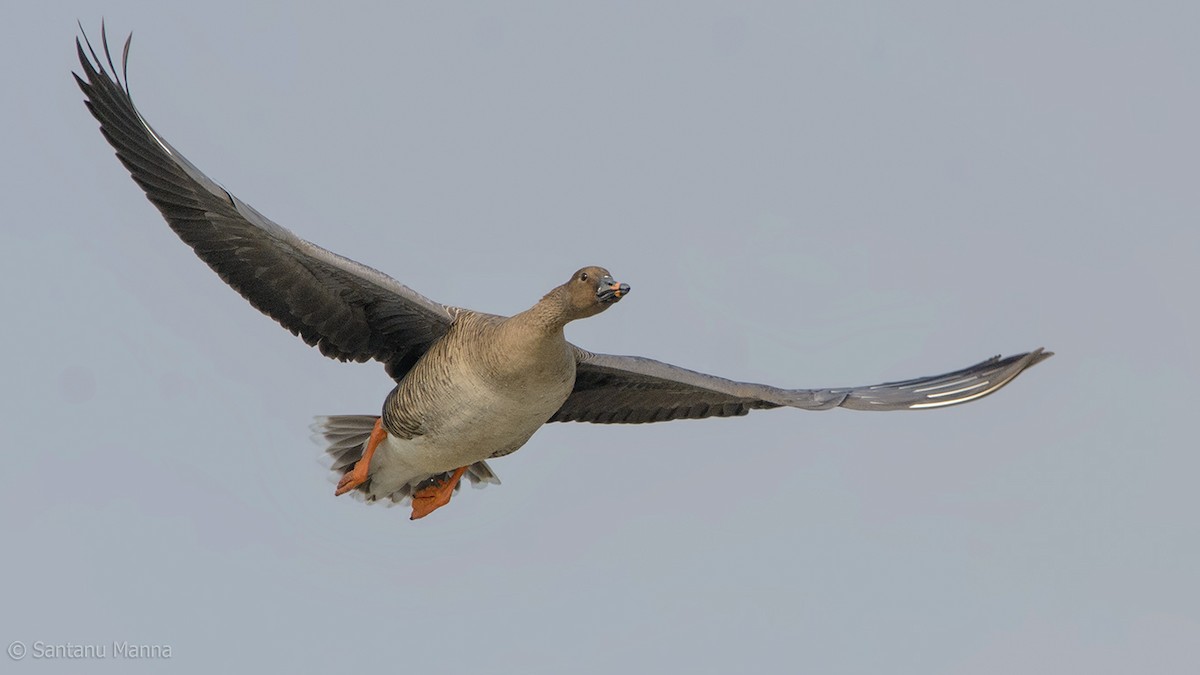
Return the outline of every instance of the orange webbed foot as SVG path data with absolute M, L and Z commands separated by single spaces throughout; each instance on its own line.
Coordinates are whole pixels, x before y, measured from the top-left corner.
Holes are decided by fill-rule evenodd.
M 447 480 L 434 482 L 413 492 L 412 497 L 412 513 L 409 520 L 414 520 L 422 518 L 448 503 L 467 468 L 466 466 L 456 469 Z
M 360 461 L 351 471 L 343 475 L 339 482 L 335 491 L 335 496 L 339 496 L 345 493 L 357 488 L 363 484 L 368 480 L 367 464 Z M 361 466 L 363 470 L 359 470 Z
M 387 433 L 382 424 L 382 418 L 376 420 L 374 427 L 369 437 L 362 457 L 355 463 L 354 467 L 341 478 L 335 491 L 335 496 L 339 496 L 362 485 L 368 480 L 370 463 L 373 456 L 380 442 L 386 437 Z

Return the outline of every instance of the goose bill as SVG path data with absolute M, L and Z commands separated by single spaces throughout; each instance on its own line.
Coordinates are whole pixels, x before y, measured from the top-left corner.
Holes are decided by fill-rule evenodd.
M 600 287 L 597 293 L 598 300 L 605 303 L 613 303 L 617 301 L 630 291 L 630 285 L 616 282 L 608 276 L 601 280 Z

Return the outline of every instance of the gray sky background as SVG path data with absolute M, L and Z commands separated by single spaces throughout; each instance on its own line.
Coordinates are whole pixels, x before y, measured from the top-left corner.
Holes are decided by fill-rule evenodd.
M 1184 673 L 1200 668 L 1200 543 L 1197 539 L 1197 270 L 1200 259 L 1199 6 L 1194 3 L 613 3 L 585 8 L 559 3 L 393 4 L 294 9 L 287 3 L 112 2 L 16 3 L 5 12 L 0 180 L 5 372 L 0 418 L 8 440 L 0 486 L 4 589 L 0 643 L 170 643 L 169 672 L 236 670 L 472 672 Z M 318 244 L 381 269 L 436 300 L 507 314 L 523 309 L 582 264 L 603 264 L 635 290 L 617 309 L 569 328 L 569 338 L 588 349 L 645 355 L 729 377 L 804 387 L 866 384 L 956 369 L 991 355 L 1045 346 L 1059 354 L 986 401 L 927 413 L 765 412 L 738 419 L 627 427 L 552 425 L 496 467 L 504 486 L 463 493 L 431 518 L 410 524 L 406 512 L 337 499 L 307 429 L 314 414 L 376 412 L 391 385 L 380 366 L 330 362 L 251 308 L 179 242 L 111 154 L 72 80 L 77 17 L 96 39 L 103 14 L 114 42 L 134 31 L 130 65 L 135 101 L 158 130 L 203 170 L 268 216 Z M 4 672 L 126 672 L 130 664 L 26 661 Z

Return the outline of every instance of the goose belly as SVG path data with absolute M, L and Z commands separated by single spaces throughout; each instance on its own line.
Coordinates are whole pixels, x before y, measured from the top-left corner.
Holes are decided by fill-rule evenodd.
M 406 463 L 432 474 L 450 470 L 518 449 L 556 412 L 571 391 L 569 383 L 553 386 L 512 386 L 499 388 L 473 378 L 458 379 L 449 396 L 440 397 L 439 403 L 426 412 L 427 428 L 424 434 L 411 439 L 389 438 L 389 449 L 402 456 Z

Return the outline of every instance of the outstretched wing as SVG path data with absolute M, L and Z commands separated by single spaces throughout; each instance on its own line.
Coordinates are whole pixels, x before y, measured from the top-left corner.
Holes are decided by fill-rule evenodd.
M 121 72 L 118 76 L 102 27 L 103 63 L 86 38 L 76 40 L 79 58 L 86 80 L 75 74 L 76 81 L 86 97 L 86 104 L 119 158 L 174 231 L 207 264 L 250 303 L 327 356 L 344 361 L 379 360 L 399 380 L 431 342 L 445 332 L 460 310 L 436 303 L 378 271 L 316 246 L 263 216 L 202 173 L 151 128 L 134 106 L 128 87 L 127 64 L 130 40 L 125 41 Z
M 824 410 L 839 407 L 861 410 L 899 410 L 941 407 L 968 402 L 995 392 L 1027 368 L 1053 355 L 1040 349 L 1002 359 L 998 356 L 960 370 L 941 375 L 860 387 L 828 389 L 783 389 L 759 384 L 739 382 L 701 373 L 642 357 L 593 354 L 577 348 L 577 374 L 574 390 L 560 409 L 549 421 L 571 421 L 601 423 L 639 423 L 745 415 L 751 410 L 786 406 L 811 410 Z

